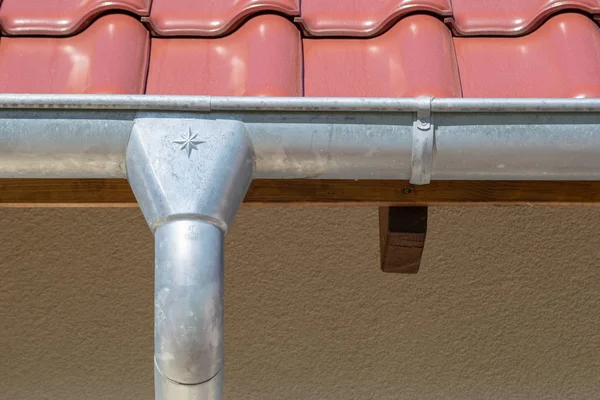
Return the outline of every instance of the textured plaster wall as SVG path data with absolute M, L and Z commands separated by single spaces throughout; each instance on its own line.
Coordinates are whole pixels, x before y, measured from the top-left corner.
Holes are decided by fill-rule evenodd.
M 314 399 L 600 399 L 600 209 L 532 208 L 433 208 L 430 213 L 430 228 L 421 271 L 414 276 L 384 274 L 379 271 L 377 214 L 374 208 L 243 208 L 228 238 L 226 258 L 226 399 Z M 138 209 L 0 209 L 0 290 L 0 398 L 13 400 L 52 399 L 152 399 L 152 304 L 153 242 Z

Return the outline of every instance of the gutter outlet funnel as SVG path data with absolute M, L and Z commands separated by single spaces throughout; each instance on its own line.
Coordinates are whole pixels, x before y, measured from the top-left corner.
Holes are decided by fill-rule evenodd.
M 166 118 L 149 115 L 136 119 L 130 138 L 126 154 L 127 177 L 142 211 L 155 237 L 155 388 L 157 400 L 221 400 L 223 395 L 223 366 L 224 270 L 223 255 L 224 237 L 252 181 L 254 153 L 243 123 L 238 121 Z

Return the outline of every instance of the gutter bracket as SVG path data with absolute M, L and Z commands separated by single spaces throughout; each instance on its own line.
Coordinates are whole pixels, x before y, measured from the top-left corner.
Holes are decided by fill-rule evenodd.
M 155 237 L 155 400 L 201 399 L 206 400 L 221 400 L 223 396 L 223 368 L 224 270 L 223 257 L 224 237 L 245 195 L 253 176 L 254 152 L 244 124 L 234 120 L 212 120 L 158 116 L 151 115 L 137 115 L 126 152 L 127 177 L 144 216 Z
M 412 135 L 411 177 L 410 178 L 410 184 L 422 185 L 430 183 L 432 174 L 433 164 L 434 132 L 434 124 L 431 110 L 432 98 L 428 97 L 419 97 L 417 109 L 416 118 L 413 124 Z

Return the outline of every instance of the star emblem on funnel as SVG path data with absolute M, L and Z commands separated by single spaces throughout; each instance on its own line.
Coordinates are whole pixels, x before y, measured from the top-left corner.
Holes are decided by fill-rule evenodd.
M 176 140 L 172 141 L 177 144 L 181 145 L 181 150 L 185 150 L 187 153 L 189 158 L 191 154 L 192 150 L 198 150 L 197 145 L 205 142 L 199 140 L 195 140 L 198 135 L 191 132 L 191 128 L 188 127 L 187 133 L 181 133 L 181 139 Z

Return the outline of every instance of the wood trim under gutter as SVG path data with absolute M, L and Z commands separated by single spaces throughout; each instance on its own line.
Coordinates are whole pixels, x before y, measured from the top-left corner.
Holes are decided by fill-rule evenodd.
M 415 186 L 405 181 L 367 180 L 363 181 L 331 180 L 288 179 L 284 180 L 254 180 L 245 200 L 246 205 L 296 205 L 300 206 L 315 205 L 418 206 L 445 205 L 519 205 L 523 206 L 546 205 L 562 206 L 583 205 L 600 205 L 600 182 L 596 181 L 432 181 L 429 185 Z M 127 181 L 122 179 L 0 179 L 0 207 L 54 207 L 58 206 L 129 207 L 137 205 Z

